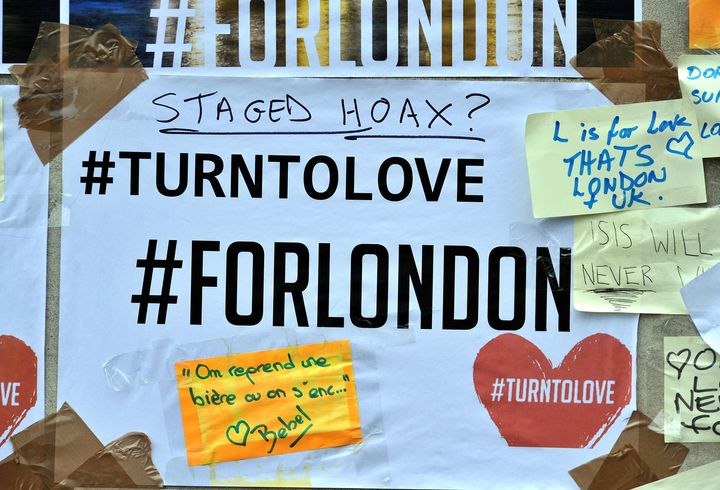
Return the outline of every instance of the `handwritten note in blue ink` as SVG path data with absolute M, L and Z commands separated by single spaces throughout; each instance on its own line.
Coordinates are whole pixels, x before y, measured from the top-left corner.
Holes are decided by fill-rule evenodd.
M 720 55 L 685 55 L 680 57 L 678 71 L 680 84 L 684 97 L 691 102 L 698 119 L 703 157 L 720 157 Z
M 601 213 L 706 202 L 706 197 L 701 148 L 696 117 L 688 103 L 678 99 L 666 101 L 529 115 L 526 126 L 526 150 L 534 216 L 540 218 Z

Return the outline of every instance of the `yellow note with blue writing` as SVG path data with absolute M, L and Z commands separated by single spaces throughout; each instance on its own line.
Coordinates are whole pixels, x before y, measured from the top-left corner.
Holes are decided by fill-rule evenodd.
M 683 95 L 692 105 L 698 120 L 700 138 L 703 156 L 707 158 L 720 156 L 720 55 L 685 55 L 680 58 L 678 69 L 678 74 Z
M 535 114 L 529 115 L 526 126 L 526 152 L 534 217 L 540 218 L 604 213 L 707 202 L 706 196 L 701 147 L 697 120 L 690 103 L 679 99 L 667 101 Z

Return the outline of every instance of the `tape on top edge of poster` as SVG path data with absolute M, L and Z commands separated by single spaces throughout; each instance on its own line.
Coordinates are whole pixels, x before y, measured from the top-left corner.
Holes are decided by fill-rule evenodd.
M 44 489 L 66 489 L 89 485 L 108 486 L 123 486 L 127 488 L 152 487 L 163 487 L 163 482 L 151 459 L 151 442 L 145 434 L 129 433 L 104 446 L 73 409 L 66 402 L 58 411 L 28 427 L 11 438 L 15 452 L 0 463 L 0 481 L 14 484 L 13 488 Z
M 631 417 L 609 454 L 592 460 L 569 471 L 570 475 L 581 490 L 606 490 L 610 488 L 631 488 L 677 474 L 689 451 L 686 445 L 675 443 L 665 443 L 663 433 L 652 430 L 657 428 L 652 419 L 641 412 L 636 410 Z
M 585 79 L 591 83 L 614 104 L 623 104 L 667 100 L 681 98 L 681 94 L 677 74 L 677 69 L 668 59 L 661 48 L 661 25 L 654 21 L 626 21 L 599 19 L 593 19 L 597 41 L 572 59 L 571 64 Z
M 9 71 L 20 87 L 20 97 L 15 106 L 18 113 L 20 127 L 26 128 L 30 139 L 43 164 L 48 163 L 121 101 L 148 77 L 135 53 L 137 43 L 124 37 L 115 26 L 108 24 L 96 30 L 56 23 L 42 22 L 27 65 L 13 65 Z
M 296 453 L 279 454 L 268 457 L 215 463 L 211 465 L 189 466 L 186 455 L 186 445 L 180 407 L 177 381 L 174 370 L 163 370 L 171 375 L 156 381 L 163 404 L 163 414 L 172 456 L 163 474 L 168 482 L 178 481 L 190 482 L 194 485 L 233 486 L 326 486 L 330 483 L 316 479 L 318 474 L 340 472 L 350 481 L 353 473 L 372 479 L 376 487 L 385 487 L 391 484 L 390 466 L 381 406 L 380 383 L 375 354 L 372 347 L 359 345 L 351 342 L 353 369 L 362 430 L 362 441 L 356 444 L 318 449 Z M 327 341 L 324 337 L 316 335 L 303 336 L 300 343 L 296 335 L 289 333 L 283 338 L 272 339 L 265 335 L 244 336 L 186 345 L 172 351 L 167 351 L 169 365 L 174 366 L 175 362 L 289 347 Z M 321 467 L 323 471 L 313 476 L 312 467 Z

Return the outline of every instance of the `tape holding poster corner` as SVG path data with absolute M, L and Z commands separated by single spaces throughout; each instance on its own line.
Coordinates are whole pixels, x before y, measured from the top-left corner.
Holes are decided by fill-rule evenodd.
M 64 404 L 57 412 L 37 422 L 25 430 L 17 434 L 11 439 L 15 450 L 15 458 L 18 463 L 29 466 L 45 481 L 56 483 L 62 481 L 74 471 L 80 464 L 102 449 L 103 445 L 74 410 L 68 404 Z M 58 447 L 64 447 L 68 450 L 58 450 Z
M 136 488 L 163 487 L 163 482 L 151 459 L 151 445 L 147 435 L 139 433 L 129 433 L 104 446 L 73 409 L 66 402 L 58 411 L 17 434 L 12 439 L 15 452 L 0 464 L 0 483 L 14 483 L 13 488 L 24 488 L 42 490 L 49 489 L 62 490 L 88 486 Z
M 597 41 L 581 52 L 571 60 L 571 65 L 586 79 L 615 104 L 625 104 L 675 99 L 680 97 L 680 90 L 677 77 L 677 70 L 664 54 L 661 45 L 661 25 L 654 21 L 643 21 L 639 22 L 599 19 L 593 19 Z
M 126 488 L 161 488 L 163 483 L 159 473 L 152 461 L 151 454 L 151 443 L 147 435 L 140 433 L 129 433 L 113 441 L 92 456 L 56 486 L 54 490 L 68 490 L 96 485 L 102 487 L 110 485 Z
M 662 433 L 655 432 L 651 427 L 652 420 L 641 412 L 635 411 L 608 455 L 594 459 L 574 469 L 569 472 L 581 490 L 602 490 L 631 488 L 676 474 L 679 470 L 689 451 L 686 446 L 676 443 L 666 444 Z
M 127 39 L 113 26 L 108 24 L 97 30 L 46 22 L 42 22 L 27 65 L 14 65 L 10 71 L 20 87 L 20 98 L 16 104 L 21 127 L 27 128 L 29 137 L 41 161 L 46 164 L 61 152 L 147 78 L 144 69 L 135 54 L 136 43 Z

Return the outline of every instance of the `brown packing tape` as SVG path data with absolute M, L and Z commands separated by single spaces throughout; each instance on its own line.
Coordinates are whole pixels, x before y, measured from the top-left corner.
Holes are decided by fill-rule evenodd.
M 43 22 L 41 26 L 27 65 L 17 65 L 9 68 L 20 88 L 20 98 L 16 104 L 21 128 L 25 127 L 36 151 L 43 163 L 47 163 L 81 135 L 145 80 L 147 76 L 135 52 L 136 43 L 126 38 L 110 23 L 97 30 L 93 30 L 60 24 Z
M 650 430 L 651 419 L 637 410 L 632 416 L 608 455 L 590 461 L 570 471 L 570 474 L 582 490 L 614 490 L 632 488 L 676 474 L 679 470 L 689 451 L 687 447 L 678 443 L 665 443 L 663 434 Z
M 149 439 L 145 434 L 137 433 L 130 433 L 110 443 L 88 460 L 58 485 L 54 489 L 61 490 L 98 485 L 132 488 L 161 488 L 164 484 L 151 458 L 151 444 Z
M 661 27 L 659 23 L 652 21 L 639 22 L 595 19 L 594 24 L 598 40 L 571 60 L 571 65 L 610 100 L 616 104 L 666 100 L 681 98 L 681 94 L 677 74 L 677 69 L 667 58 L 661 48 Z
M 618 451 L 607 456 L 597 474 L 589 486 L 589 490 L 607 490 L 614 489 L 621 490 L 635 488 L 644 484 L 649 483 L 658 479 L 647 464 L 641 457 L 635 448 L 629 445 L 626 445 Z
M 59 411 L 34 424 L 11 438 L 15 451 L 17 462 L 29 466 L 46 481 L 54 483 L 61 481 L 73 472 L 89 458 L 102 449 L 103 445 L 78 415 L 68 404 L 64 404 Z
M 43 490 L 51 487 L 51 483 L 44 481 L 41 476 L 36 474 L 29 466 L 18 463 L 14 454 L 0 462 L 0 481 L 5 486 L 2 488 L 28 490 Z
M 151 459 L 151 442 L 145 434 L 137 433 L 127 434 L 104 447 L 83 421 L 69 405 L 64 404 L 58 412 L 45 418 L 11 438 L 15 451 L 10 457 L 0 463 L 0 483 L 13 483 L 7 488 L 27 490 L 57 490 L 91 486 L 106 488 L 159 488 L 163 486 L 163 482 Z

